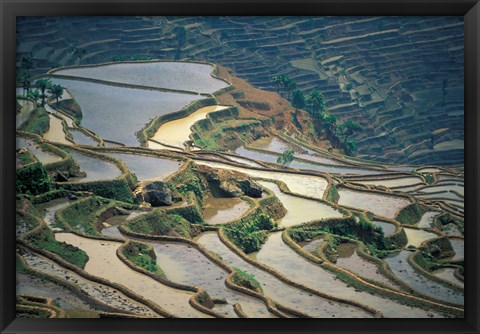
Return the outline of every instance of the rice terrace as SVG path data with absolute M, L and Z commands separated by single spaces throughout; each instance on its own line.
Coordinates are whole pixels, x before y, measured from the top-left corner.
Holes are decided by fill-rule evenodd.
M 30 318 L 464 318 L 464 22 L 461 16 L 389 17 L 152 17 L 31 17 L 17 17 L 16 82 L 16 215 L 17 317 Z

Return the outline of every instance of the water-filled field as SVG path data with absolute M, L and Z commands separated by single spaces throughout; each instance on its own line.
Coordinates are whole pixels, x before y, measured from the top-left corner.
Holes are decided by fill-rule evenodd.
M 158 116 L 178 111 L 190 102 L 200 99 L 201 96 L 171 92 L 163 92 L 115 86 L 83 81 L 59 79 L 55 78 L 53 82 L 68 88 L 82 108 L 83 115 L 82 126 L 98 134 L 101 138 L 132 146 L 138 146 L 139 142 L 136 133 L 144 128 L 149 121 Z

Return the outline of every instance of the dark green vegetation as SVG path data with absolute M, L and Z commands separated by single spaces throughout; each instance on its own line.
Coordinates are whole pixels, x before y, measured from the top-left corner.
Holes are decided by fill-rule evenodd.
M 464 232 L 464 221 L 455 217 L 448 213 L 447 213 L 440 216 L 436 219 L 435 220 L 435 225 L 439 227 L 441 229 L 445 226 L 451 224 L 456 225 L 459 230 L 462 234 L 463 236 Z
M 97 197 L 96 195 L 85 199 L 78 200 L 64 209 L 57 211 L 56 216 L 57 223 L 59 226 L 68 230 L 72 230 L 78 233 L 90 236 L 101 236 L 100 227 L 101 221 L 98 221 L 109 208 L 123 207 L 129 209 L 133 208 L 129 204 Z
M 281 164 L 284 167 L 288 166 L 288 165 L 293 161 L 295 152 L 291 149 L 286 149 L 277 159 L 277 163 Z
M 180 236 L 181 237 L 190 238 L 192 233 L 190 223 L 179 215 L 171 215 L 167 214 L 161 210 L 157 209 L 147 214 L 142 215 L 130 221 L 124 226 L 134 232 L 150 235 Z
M 151 247 L 139 242 L 129 242 L 124 248 L 124 255 L 131 261 L 136 265 L 153 273 L 165 279 L 165 275 L 161 268 L 157 265 L 155 253 Z
M 224 228 L 226 236 L 238 247 L 248 254 L 259 250 L 267 238 L 267 231 L 276 227 L 276 223 L 273 222 L 267 214 L 260 214 L 242 219 L 238 222 L 226 225 Z
M 53 187 L 53 180 L 49 175 L 46 169 L 41 162 L 35 162 L 37 163 L 32 163 L 16 171 L 16 192 L 26 194 L 36 195 L 50 191 Z
M 304 226 L 296 227 L 289 229 L 289 236 L 296 242 L 301 242 L 313 238 L 322 233 L 326 233 L 361 241 L 365 244 L 371 255 L 379 257 L 384 256 L 383 252 L 387 250 L 386 243 L 383 231 L 380 227 L 375 225 L 362 215 L 358 216 L 358 222 L 353 217 L 334 219 L 328 219 L 324 221 Z M 329 245 L 333 248 L 337 245 L 336 244 Z

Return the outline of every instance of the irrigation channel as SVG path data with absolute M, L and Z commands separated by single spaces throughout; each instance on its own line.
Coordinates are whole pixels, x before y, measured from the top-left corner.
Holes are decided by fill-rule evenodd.
M 255 140 L 228 152 L 214 152 L 191 147 L 194 125 L 230 107 L 219 103 L 193 108 L 188 112 L 176 112 L 230 85 L 212 75 L 212 64 L 177 62 L 134 62 L 57 69 L 49 73 L 52 81 L 68 89 L 64 100 L 75 99 L 84 114 L 80 125 L 70 116 L 46 104 L 50 126 L 42 138 L 74 161 L 81 172 L 57 183 L 74 189 L 88 191 L 38 200 L 34 206 L 57 242 L 77 247 L 89 257 L 83 269 L 73 270 L 62 262 L 28 247 L 19 253 L 32 275 L 45 275 L 65 280 L 74 285 L 96 305 L 74 301 L 87 310 L 95 309 L 144 317 L 210 318 L 215 317 L 239 318 L 313 317 L 318 318 L 366 318 L 379 317 L 398 318 L 457 317 L 463 314 L 463 280 L 459 280 L 459 269 L 464 257 L 463 226 L 461 232 L 457 222 L 463 211 L 464 182 L 460 172 L 435 167 L 401 166 L 382 165 L 332 154 L 280 133 Z M 198 206 L 202 222 L 193 221 L 196 231 L 187 236 L 177 231 L 164 235 L 131 232 L 131 224 L 156 211 L 147 205 L 133 205 L 122 202 L 103 202 L 89 192 L 96 183 L 123 182 L 127 177 L 135 177 L 138 194 L 149 184 L 175 182 L 191 169 L 195 171 L 205 166 L 217 171 L 239 173 L 259 186 L 264 195 L 254 198 L 208 195 L 200 201 L 192 183 L 180 185 L 192 189 L 191 193 L 172 194 L 172 203 L 162 208 L 165 213 L 173 212 L 185 223 L 180 213 Z M 263 201 L 274 199 L 284 212 L 275 219 L 275 227 L 265 232 L 263 243 L 257 250 L 247 254 L 227 233 L 231 227 L 246 220 L 257 210 L 267 212 L 272 207 L 262 207 Z M 340 237 L 333 227 L 321 229 L 321 224 L 334 221 L 338 224 L 362 224 L 362 219 L 370 219 L 371 233 L 380 234 L 384 240 L 403 240 L 377 257 L 352 231 Z M 48 168 L 66 158 L 56 154 L 38 139 L 20 134 L 17 138 L 17 149 L 24 148 Z M 145 244 L 162 275 L 156 276 L 119 255 L 126 245 L 133 242 Z M 87 212 L 93 232 L 87 228 L 73 229 L 58 220 L 59 214 L 93 198 L 100 205 Z M 448 257 L 439 258 L 435 268 L 425 268 L 414 255 L 443 236 L 451 251 Z M 25 278 L 17 288 L 17 292 L 68 300 L 53 291 L 54 282 L 42 289 Z M 27 121 L 35 107 L 34 101 L 19 99 L 22 110 L 17 115 L 17 128 Z M 295 158 L 287 168 L 277 164 L 277 157 L 287 149 L 293 149 Z M 257 289 L 242 285 L 233 279 L 240 272 L 258 285 Z M 141 139 L 142 130 L 165 116 L 147 138 Z M 292 236 L 299 231 L 313 231 L 317 233 L 300 240 Z M 17 226 L 17 236 L 29 235 L 28 223 Z M 415 221 L 406 221 L 404 216 L 412 215 L 414 209 Z M 207 301 L 202 300 L 201 290 L 208 294 Z M 17 152 L 17 168 L 23 164 Z

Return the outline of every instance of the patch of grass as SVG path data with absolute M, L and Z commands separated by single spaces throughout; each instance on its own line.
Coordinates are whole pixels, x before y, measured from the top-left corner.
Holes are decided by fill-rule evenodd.
M 178 236 L 187 238 L 191 238 L 191 227 L 189 222 L 179 215 L 171 215 L 167 214 L 158 208 L 151 213 L 142 215 L 128 222 L 125 226 L 134 232 L 151 235 L 157 235 Z
M 248 254 L 259 250 L 267 238 L 267 231 L 272 229 L 277 226 L 270 218 L 268 215 L 262 213 L 251 217 L 247 217 L 236 223 L 226 225 L 224 228 L 226 236 L 238 247 Z
M 160 277 L 165 278 L 165 274 L 158 264 L 156 262 L 156 258 L 154 252 L 151 247 L 142 243 L 134 242 L 129 242 L 124 249 L 124 255 L 131 261 L 136 265 L 153 273 Z
M 89 259 L 87 254 L 82 250 L 76 247 L 71 245 L 64 242 L 58 242 L 54 237 L 52 233 L 47 227 L 42 228 L 36 233 L 31 234 L 26 237 L 26 240 L 30 242 L 34 245 L 39 248 L 56 254 L 65 260 L 81 268 L 84 268 L 86 263 Z
M 20 125 L 19 130 L 36 134 L 41 135 L 48 131 L 50 126 L 48 113 L 46 111 L 43 107 L 39 107 L 34 109 L 30 115 L 29 119 Z
M 263 290 L 260 284 L 255 278 L 254 276 L 235 267 L 234 266 L 234 270 L 235 272 L 233 278 L 232 276 L 232 281 L 236 284 L 244 287 L 251 290 L 252 290 L 262 294 Z

